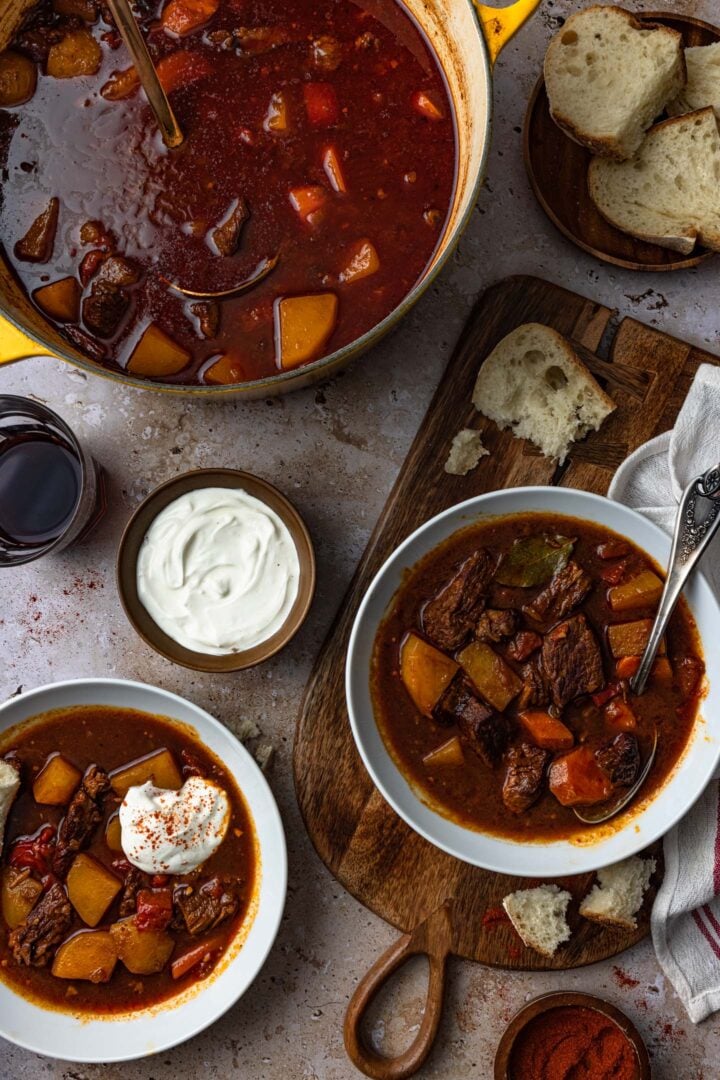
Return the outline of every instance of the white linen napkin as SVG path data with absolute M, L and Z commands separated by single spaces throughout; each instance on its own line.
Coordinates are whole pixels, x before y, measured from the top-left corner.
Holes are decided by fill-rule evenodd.
M 693 808 L 664 838 L 665 877 L 655 901 L 651 917 L 652 938 L 659 963 L 681 999 L 691 1020 L 696 1024 L 720 1008 L 720 785 L 713 779 Z M 671 533 L 680 497 L 689 482 L 720 462 L 720 368 L 705 364 L 700 367 L 673 430 L 660 435 L 635 451 L 618 470 L 608 492 L 609 497 L 631 506 Z M 720 595 L 720 539 L 715 538 L 705 555 L 700 569 Z

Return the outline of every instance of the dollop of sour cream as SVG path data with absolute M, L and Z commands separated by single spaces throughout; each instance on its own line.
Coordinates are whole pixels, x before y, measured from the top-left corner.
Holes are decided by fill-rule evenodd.
M 153 521 L 141 545 L 137 566 L 137 588 L 139 599 L 158 626 L 179 644 L 199 653 L 222 655 L 249 649 L 271 637 L 285 622 L 298 594 L 300 570 L 298 553 L 287 526 L 269 506 L 240 489 L 207 488 L 187 492 L 168 505 Z
M 128 862 L 148 874 L 187 874 L 208 859 L 224 840 L 230 820 L 230 804 L 226 792 L 216 784 L 201 777 L 190 777 L 179 790 L 159 789 L 150 782 L 129 788 L 120 807 L 121 845 Z

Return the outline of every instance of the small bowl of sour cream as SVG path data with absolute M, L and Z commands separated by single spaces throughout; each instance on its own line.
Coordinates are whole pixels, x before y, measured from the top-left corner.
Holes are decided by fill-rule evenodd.
M 118 589 L 126 615 L 143 640 L 167 659 L 195 670 L 223 672 L 245 669 L 269 658 L 285 646 L 301 626 L 309 610 L 315 587 L 315 559 L 309 532 L 296 509 L 279 490 L 257 476 L 233 469 L 204 469 L 182 474 L 155 489 L 136 510 L 122 535 L 117 560 Z

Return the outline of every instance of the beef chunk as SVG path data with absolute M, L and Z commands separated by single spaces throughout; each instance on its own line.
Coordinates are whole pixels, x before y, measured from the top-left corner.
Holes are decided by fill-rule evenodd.
M 107 281 L 101 280 L 94 280 L 89 295 L 82 301 L 82 318 L 87 328 L 93 333 L 102 338 L 109 338 L 114 335 L 130 303 L 130 298 L 124 290 Z
M 473 684 L 464 674 L 460 673 L 455 678 L 443 696 L 434 713 L 435 720 L 442 709 L 445 724 L 455 723 L 458 727 L 461 739 L 491 768 L 499 761 L 509 742 L 514 730 L 514 725 L 505 715 L 496 713 L 478 697 Z
M 548 751 L 525 742 L 512 748 L 507 752 L 507 770 L 502 791 L 502 795 L 505 806 L 513 813 L 518 814 L 524 812 L 537 800 L 544 786 L 545 778 L 545 768 L 550 755 Z
M 234 889 L 215 876 L 196 889 L 189 886 L 180 886 L 175 890 L 174 903 L 187 930 L 191 935 L 196 936 L 215 927 L 235 913 L 238 907 L 238 898 Z
M 479 549 L 463 563 L 449 582 L 436 597 L 425 604 L 422 614 L 423 629 L 432 640 L 443 649 L 452 650 L 459 648 L 469 635 L 485 607 L 485 595 L 495 568 L 495 560 L 485 549 Z
M 537 657 L 523 666 L 521 675 L 524 684 L 517 702 L 518 709 L 521 711 L 527 708 L 537 706 L 546 706 L 550 703 L 551 694 L 542 665 Z
M 48 890 L 25 919 L 8 935 L 8 944 L 16 963 L 27 966 L 44 967 L 48 964 L 55 949 L 61 942 L 69 931 L 72 921 L 72 908 L 62 885 L 56 882 Z
M 140 276 L 139 269 L 129 260 L 119 255 L 112 255 L 104 259 L 97 274 L 97 279 L 115 287 L 125 287 L 137 283 Z
M 530 630 L 520 630 L 509 644 L 507 648 L 507 657 L 518 662 L 524 662 L 530 655 L 541 647 L 542 643 L 542 639 L 540 635 Z
M 125 877 L 124 885 L 120 900 L 119 909 L 119 913 L 121 917 L 131 916 L 136 912 L 137 904 L 137 896 L 140 890 L 147 887 L 147 879 L 145 873 L 132 866 Z
M 53 871 L 61 878 L 67 874 L 75 855 L 89 843 L 95 830 L 102 820 L 102 802 L 110 786 L 107 774 L 96 765 L 91 765 L 84 775 L 80 786 L 75 793 L 58 828 L 57 842 L 53 860 Z
M 555 574 L 547 586 L 537 595 L 533 601 L 523 607 L 524 613 L 536 621 L 547 624 L 554 623 L 570 614 L 584 599 L 592 587 L 592 577 L 577 563 L 571 560 L 562 570 Z
M 674 680 L 684 698 L 688 699 L 698 692 L 706 667 L 700 658 L 693 656 L 686 656 L 678 660 L 675 665 Z
M 562 708 L 574 699 L 598 690 L 603 685 L 604 677 L 600 648 L 594 633 L 583 614 L 577 614 L 559 624 L 544 637 L 541 655 L 543 671 L 551 690 L 553 702 L 558 708 Z
M 490 766 L 496 764 L 507 746 L 513 730 L 511 722 L 503 715 L 495 713 L 477 697 L 472 683 L 463 673 L 459 673 L 448 687 L 433 711 L 433 719 L 445 726 L 457 724 L 462 740 Z
M 608 775 L 614 785 L 630 787 L 635 781 L 640 771 L 640 753 L 637 738 L 631 733 L 623 732 L 614 737 L 611 741 L 596 751 L 595 756 L 599 765 Z
M 516 612 L 512 610 L 487 609 L 481 616 L 476 628 L 476 638 L 483 643 L 497 643 L 512 636 L 517 628 L 518 616 Z
M 218 254 L 226 257 L 234 255 L 238 247 L 243 226 L 249 216 L 247 205 L 243 198 L 236 198 L 231 204 L 220 223 L 210 233 L 211 240 Z
M 290 35 L 288 31 L 280 26 L 247 27 L 240 27 L 233 30 L 233 36 L 239 48 L 245 53 L 252 55 L 261 55 L 290 42 Z

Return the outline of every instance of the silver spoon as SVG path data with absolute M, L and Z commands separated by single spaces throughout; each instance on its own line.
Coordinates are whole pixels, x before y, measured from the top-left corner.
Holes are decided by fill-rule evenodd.
M 108 5 L 119 32 L 130 54 L 142 86 L 158 123 L 164 143 L 170 148 L 175 148 L 183 142 L 184 137 L 163 87 L 131 9 L 128 0 L 108 0 Z
M 638 696 L 643 693 L 665 631 L 685 584 L 720 526 L 720 465 L 691 481 L 684 492 L 677 513 L 667 577 L 654 623 L 638 669 L 629 684 L 631 693 Z M 575 809 L 576 816 L 587 824 L 599 824 L 619 813 L 635 796 L 643 784 L 655 760 L 658 738 L 655 730 L 649 754 L 641 773 L 633 785 L 621 794 L 617 800 L 609 806 L 605 803 L 599 806 L 595 814 L 590 807 L 582 811 Z

